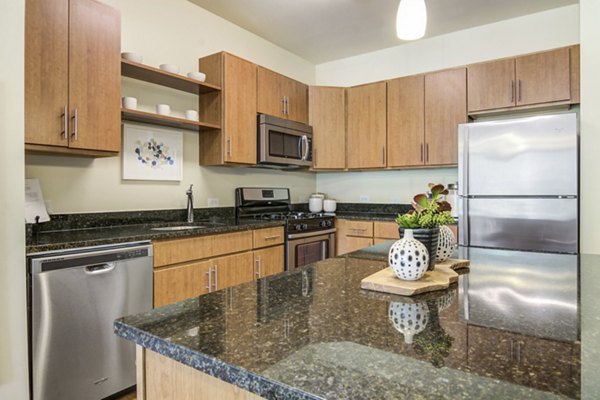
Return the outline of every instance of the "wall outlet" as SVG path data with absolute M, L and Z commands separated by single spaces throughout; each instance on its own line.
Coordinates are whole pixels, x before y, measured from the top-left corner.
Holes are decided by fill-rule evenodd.
M 368 203 L 370 200 L 370 196 L 368 195 L 360 195 L 359 200 L 360 202 L 364 203 Z
M 218 207 L 219 205 L 219 198 L 208 198 L 208 207 Z
M 399 204 L 401 203 L 401 199 L 398 197 L 391 197 L 390 199 L 390 203 L 395 204 Z
M 300 195 L 299 198 L 299 203 L 304 203 L 308 202 L 308 197 L 305 195 Z

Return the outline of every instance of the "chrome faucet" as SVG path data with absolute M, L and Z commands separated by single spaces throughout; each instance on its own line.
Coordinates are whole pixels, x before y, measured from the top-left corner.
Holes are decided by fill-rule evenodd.
M 192 183 L 189 188 L 186 192 L 187 198 L 187 222 L 189 223 L 193 223 L 194 219 L 193 195 L 192 188 Z

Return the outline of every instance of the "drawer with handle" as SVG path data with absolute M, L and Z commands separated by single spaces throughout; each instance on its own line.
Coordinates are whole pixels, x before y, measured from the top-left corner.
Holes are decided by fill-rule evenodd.
M 260 229 L 253 231 L 253 247 L 254 249 L 272 246 L 284 243 L 284 229 L 281 225 L 277 227 Z

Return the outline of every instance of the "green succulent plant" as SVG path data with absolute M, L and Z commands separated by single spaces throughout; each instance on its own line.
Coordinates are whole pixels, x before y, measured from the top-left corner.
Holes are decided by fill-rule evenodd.
M 448 202 L 444 200 L 444 196 L 448 194 L 448 190 L 441 184 L 429 184 L 429 192 L 425 193 L 421 193 L 414 196 L 412 205 L 413 209 L 406 214 L 398 215 L 395 222 L 402 228 L 414 229 L 435 228 L 439 226 L 454 223 L 454 219 L 451 214 L 451 206 Z

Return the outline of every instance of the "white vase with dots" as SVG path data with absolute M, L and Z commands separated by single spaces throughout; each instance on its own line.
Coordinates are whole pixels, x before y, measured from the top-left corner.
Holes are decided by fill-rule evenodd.
M 436 255 L 436 262 L 441 262 L 445 261 L 450 258 L 455 250 L 456 246 L 456 240 L 453 232 L 447 225 L 441 225 L 439 233 L 438 245 Z
M 395 242 L 391 247 L 388 254 L 388 261 L 395 274 L 399 279 L 412 281 L 420 279 L 424 275 L 427 270 L 429 259 L 429 255 L 425 246 L 413 237 L 413 231 L 410 229 L 405 229 L 403 238 Z

